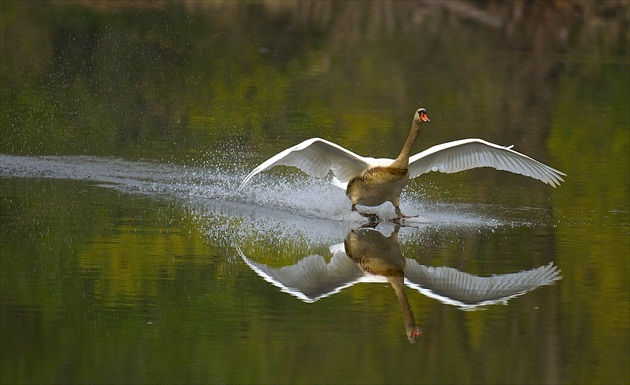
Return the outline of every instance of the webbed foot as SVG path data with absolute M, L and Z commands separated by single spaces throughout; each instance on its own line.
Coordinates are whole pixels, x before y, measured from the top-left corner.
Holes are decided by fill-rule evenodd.
M 397 223 L 406 218 L 416 218 L 420 216 L 418 215 L 414 215 L 410 216 L 404 215 L 401 211 L 399 206 L 393 206 L 395 207 L 395 211 L 398 217 L 399 218 L 394 219 L 394 222 Z
M 412 224 L 406 223 L 405 219 L 418 218 L 422 218 L 418 215 L 409 216 L 403 215 L 401 215 L 397 217 L 392 219 L 391 221 L 398 226 L 407 227 L 416 227 Z M 415 223 L 415 220 L 414 222 L 411 223 Z
M 352 211 L 356 211 L 358 213 L 362 216 L 368 218 L 370 224 L 373 223 L 377 223 L 381 221 L 377 214 L 373 213 L 363 213 L 357 210 L 355 206 L 356 205 L 352 205 Z
M 359 214 L 367 218 L 368 218 L 369 223 L 375 223 L 375 224 L 381 221 L 381 219 L 376 214 L 372 213 L 363 213 L 359 212 Z

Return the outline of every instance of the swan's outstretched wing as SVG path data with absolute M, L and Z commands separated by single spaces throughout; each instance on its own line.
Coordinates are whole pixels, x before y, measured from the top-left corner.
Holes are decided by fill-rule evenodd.
M 409 166 L 410 179 L 430 171 L 437 171 L 445 173 L 453 173 L 480 167 L 490 167 L 531 177 L 555 187 L 561 183 L 565 174 L 525 155 L 513 150 L 509 147 L 504 147 L 479 139 L 464 139 L 434 146 L 422 152 L 410 157 Z
M 312 138 L 285 150 L 270 158 L 261 164 L 248 174 L 241 184 L 238 188 L 239 192 L 252 177 L 261 172 L 279 165 L 292 166 L 296 167 L 308 174 L 315 177 L 324 177 L 332 170 L 335 176 L 344 183 L 356 176 L 363 170 L 368 167 L 370 158 L 364 158 L 336 144 L 319 138 Z
M 251 269 L 268 282 L 305 302 L 311 303 L 340 291 L 346 287 L 353 285 L 364 275 L 361 269 L 343 252 L 334 253 L 330 263 L 326 263 L 324 257 L 317 255 L 309 255 L 293 265 L 275 268 L 249 260 L 237 246 L 239 255 Z
M 559 271 L 553 263 L 533 269 L 521 272 L 483 277 L 469 274 L 450 267 L 432 267 L 421 265 L 412 259 L 406 259 L 406 267 L 405 272 L 406 284 L 426 295 L 445 303 L 457 306 L 463 309 L 473 309 L 480 306 L 498 303 L 504 303 L 509 299 L 524 294 L 541 286 L 550 284 L 562 278 Z

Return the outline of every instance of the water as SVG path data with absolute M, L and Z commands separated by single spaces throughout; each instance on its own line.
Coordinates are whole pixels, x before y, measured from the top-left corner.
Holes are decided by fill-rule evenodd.
M 628 283 L 630 167 L 627 35 L 623 35 L 625 3 L 607 3 L 612 10 L 587 9 L 592 18 L 566 17 L 561 8 L 526 8 L 523 19 L 510 19 L 463 2 L 393 3 L 188 3 L 129 6 L 3 2 L 0 162 L 1 278 L 1 383 L 627 383 L 629 379 Z M 568 174 L 558 189 L 531 179 L 491 169 L 452 174 L 429 173 L 411 182 L 400 199 L 403 212 L 420 216 L 399 227 L 388 221 L 370 229 L 328 178 L 318 179 L 281 167 L 256 175 L 240 193 L 235 190 L 250 170 L 270 156 L 309 137 L 324 137 L 365 156 L 392 157 L 400 150 L 418 102 L 428 109 L 430 119 L 413 151 L 472 136 L 510 146 Z M 375 210 L 386 219 L 396 216 L 390 204 Z M 539 12 L 550 22 L 528 24 Z M 365 256 L 349 246 L 367 249 Z

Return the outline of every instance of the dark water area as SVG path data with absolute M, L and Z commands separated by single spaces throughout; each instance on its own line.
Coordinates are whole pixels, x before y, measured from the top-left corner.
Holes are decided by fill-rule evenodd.
M 432 2 L 193 2 L 1 2 L 0 171 L 0 383 L 290 383 L 627 384 L 630 380 L 630 281 L 630 69 L 627 2 Z M 236 190 L 249 171 L 275 153 L 311 137 L 322 137 L 368 157 L 395 157 L 407 137 L 413 113 L 421 105 L 432 119 L 424 126 L 413 153 L 440 143 L 466 138 L 480 138 L 513 148 L 567 174 L 558 188 L 516 174 L 483 168 L 453 174 L 429 173 L 411 181 L 401 196 L 402 211 L 415 215 L 403 228 L 387 221 L 371 229 L 329 178 L 312 178 L 294 168 L 275 168 L 255 176 L 241 192 Z M 395 216 L 387 203 L 374 209 L 384 218 Z

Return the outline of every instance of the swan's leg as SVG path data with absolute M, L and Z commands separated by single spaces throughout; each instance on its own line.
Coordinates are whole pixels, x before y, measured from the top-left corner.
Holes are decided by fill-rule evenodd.
M 398 220 L 406 218 L 413 218 L 418 217 L 418 215 L 408 216 L 403 214 L 400 209 L 399 204 L 392 202 L 394 205 L 395 211 L 398 217 Z
M 403 226 L 416 227 L 405 223 L 404 219 L 409 218 L 419 218 L 422 222 L 426 222 L 426 220 L 418 215 L 409 216 L 402 214 L 402 213 L 398 205 L 395 205 L 395 209 L 398 216 L 397 218 L 392 219 L 392 222 L 399 226 Z
M 352 204 L 352 206 L 351 211 L 355 211 L 359 213 L 361 215 L 369 219 L 370 222 L 377 222 L 381 219 L 374 213 L 363 213 L 357 210 L 355 204 Z

